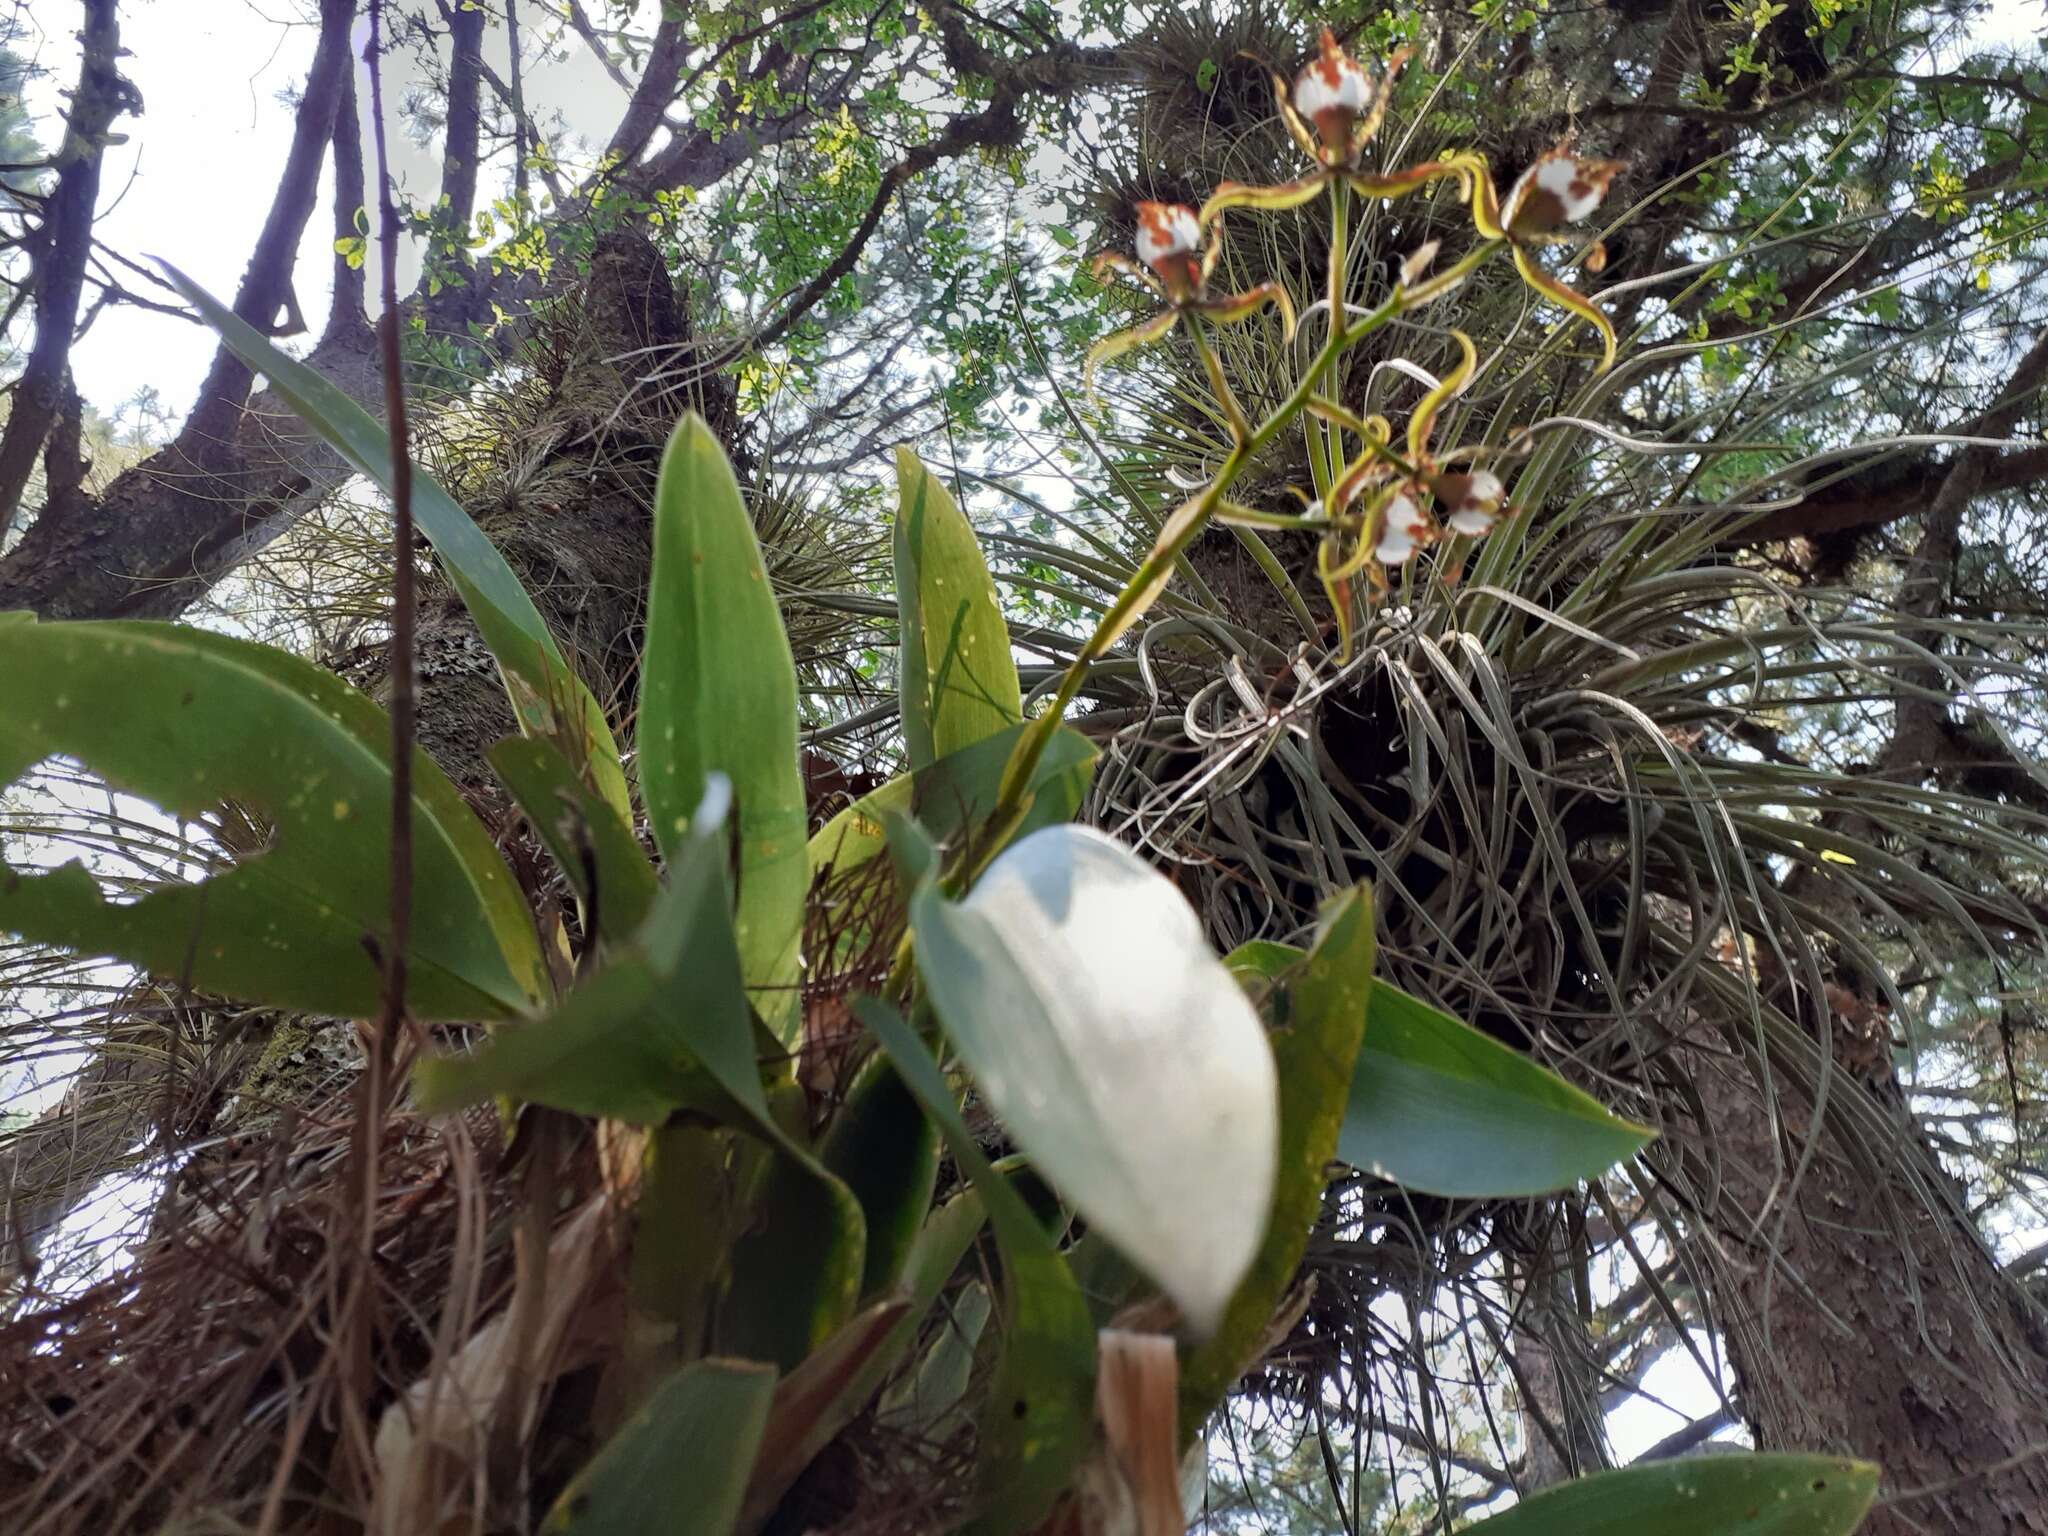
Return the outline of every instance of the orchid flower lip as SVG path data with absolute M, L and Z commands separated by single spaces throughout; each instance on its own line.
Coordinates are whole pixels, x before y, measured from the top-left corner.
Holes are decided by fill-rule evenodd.
M 1416 554 L 1427 540 L 1428 520 L 1419 503 L 1409 491 L 1403 490 L 1393 496 L 1381 513 L 1379 536 L 1374 547 L 1374 557 L 1381 565 L 1400 565 Z

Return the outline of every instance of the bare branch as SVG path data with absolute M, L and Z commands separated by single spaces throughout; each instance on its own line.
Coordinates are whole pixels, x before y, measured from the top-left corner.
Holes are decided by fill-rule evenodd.
M 36 336 L 13 397 L 0 444 L 0 539 L 12 529 L 35 459 L 58 418 L 69 379 L 68 358 L 78 319 L 98 195 L 103 152 L 116 117 L 141 110 L 140 98 L 116 67 L 121 50 L 116 0 L 86 0 L 80 71 L 57 164 L 61 167 L 55 188 L 44 205 L 42 225 L 33 238 L 30 284 L 35 300 Z

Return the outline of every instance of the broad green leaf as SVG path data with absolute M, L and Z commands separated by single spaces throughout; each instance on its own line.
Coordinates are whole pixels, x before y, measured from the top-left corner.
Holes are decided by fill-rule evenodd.
M 630 1289 L 633 1306 L 674 1325 L 675 1349 L 685 1362 L 703 1353 L 737 1218 L 736 1205 L 726 1174 L 732 1136 L 722 1127 L 677 1120 L 655 1128 L 649 1135 L 640 1190 L 634 1209 L 635 1231 L 631 1259 Z
M 1596 1176 L 1648 1143 L 1653 1131 L 1613 1115 L 1592 1098 L 1523 1055 L 1389 984 L 1374 984 L 1366 1032 L 1339 1140 L 1338 1155 L 1352 1165 L 1416 1191 L 1451 1197 L 1513 1197 L 1546 1194 Z
M 773 1368 L 741 1361 L 707 1360 L 689 1365 L 666 1380 L 566 1488 L 541 1526 L 544 1536 L 692 1536 L 727 1536 L 736 1527 L 769 1416 L 777 1379 Z
M 450 494 L 415 462 L 411 500 L 416 524 L 432 546 L 498 665 L 522 731 L 551 740 L 573 761 L 586 765 L 592 783 L 623 819 L 631 815 L 619 752 L 600 704 L 568 665 L 534 603 L 503 556 Z M 357 472 L 390 494 L 392 469 L 388 431 L 343 392 L 306 365 L 285 355 L 257 330 L 170 264 L 159 261 L 172 285 L 189 301 L 241 361 L 267 378 L 272 389 Z
M 895 1284 L 931 1204 L 937 1174 L 938 1140 L 936 1129 L 885 1057 L 877 1054 L 863 1066 L 820 1147 L 820 1161 L 853 1191 L 865 1214 L 867 1245 L 861 1295 L 870 1297 Z
M 489 762 L 541 836 L 585 908 L 587 929 L 607 939 L 629 935 L 639 929 L 656 895 L 656 872 L 631 832 L 608 802 L 590 788 L 551 744 L 538 738 L 518 737 L 501 740 L 486 754 Z
M 1273 1317 L 1295 1283 L 1311 1230 L 1320 1212 L 1366 1025 L 1375 953 L 1371 892 L 1361 885 L 1335 899 L 1324 914 L 1317 943 L 1289 990 L 1288 1024 L 1270 1036 L 1280 1092 L 1279 1169 L 1268 1232 L 1251 1270 L 1232 1298 L 1217 1334 L 1184 1359 L 1181 1376 L 1181 1434 L 1183 1447 L 1194 1439 L 1233 1383 L 1257 1357 Z M 1249 958 L 1235 951 L 1226 963 L 1235 968 Z
M 900 630 L 899 680 L 905 744 L 914 771 L 1019 723 L 1022 713 L 1021 688 L 997 594 L 971 525 L 949 492 L 906 446 L 895 455 L 900 503 L 893 533 Z
M 0 723 L 0 788 L 54 754 L 74 758 L 118 788 L 189 820 L 231 803 L 270 831 L 270 845 L 210 877 L 114 903 L 80 863 L 39 874 L 10 869 L 0 881 L 0 929 L 84 954 L 108 956 L 162 977 L 242 1000 L 344 1015 L 368 1015 L 380 1005 L 381 975 L 367 943 L 388 942 L 390 801 L 389 720 L 373 702 L 317 666 L 271 648 L 183 626 L 145 622 L 0 624 L 0 675 L 8 678 Z M 484 830 L 433 762 L 414 754 L 415 884 L 407 1006 L 422 1018 L 503 1018 L 539 999 L 546 986 L 541 954 L 523 898 Z
M 945 757 L 916 773 L 897 776 L 837 814 L 810 839 L 810 865 L 845 873 L 877 855 L 885 844 L 884 826 L 891 814 L 911 813 L 933 838 L 946 843 L 987 816 L 996 803 L 1001 777 L 1024 726 L 1017 725 Z M 1084 800 L 1098 755 L 1095 745 L 1077 731 L 1061 725 L 1049 741 L 1031 780 L 1032 802 L 1016 836 L 1073 819 Z
M 680 846 L 644 927 L 543 1019 L 502 1026 L 473 1054 L 427 1058 L 414 1071 L 417 1100 L 428 1112 L 442 1112 L 501 1096 L 591 1116 L 659 1126 L 679 1106 L 707 1107 L 723 1095 L 752 1123 L 770 1123 L 733 936 L 722 838 L 709 826 Z
M 979 1192 L 1004 1260 L 1006 1320 L 1003 1354 L 991 1384 L 979 1438 L 978 1504 L 983 1513 L 970 1530 L 976 1536 L 1009 1536 L 1034 1528 L 1071 1481 L 1093 1438 L 1095 1330 L 1087 1308 L 1050 1235 L 1005 1178 L 996 1173 L 960 1117 L 954 1098 L 924 1043 L 897 1011 L 873 998 L 861 998 L 854 1007 L 937 1126 L 955 1160 Z
M 1468 1528 L 1486 1536 L 1849 1536 L 1860 1524 L 1875 1495 L 1880 1469 L 1868 1463 L 1820 1456 L 1735 1454 L 1676 1459 L 1583 1478 L 1549 1488 L 1507 1511 Z
M 752 1017 L 741 975 L 725 867 L 726 782 L 714 775 L 711 793 L 671 858 L 666 883 L 641 931 L 546 1019 L 502 1028 L 475 1054 L 424 1060 L 415 1071 L 415 1097 L 431 1113 L 503 1095 L 576 1113 L 654 1126 L 684 1105 L 746 1131 L 774 1152 L 752 1214 L 778 1218 L 735 1249 L 734 1267 L 749 1266 L 752 1292 L 730 1317 L 739 1336 L 787 1365 L 845 1321 L 858 1298 L 866 1242 L 860 1202 L 784 1130 L 764 1093 Z M 763 1263 L 773 1266 L 773 1306 L 764 1295 Z
M 1267 1225 L 1276 1173 L 1279 1091 L 1265 1030 L 1239 986 L 1207 946 L 1198 917 L 1174 886 L 1123 846 L 1093 830 L 1059 825 L 1039 831 L 998 855 L 963 902 L 948 902 L 930 879 L 912 897 L 910 915 L 919 971 L 945 1030 L 1019 1148 L 1071 1204 L 1175 1300 L 1197 1334 L 1210 1334 L 1258 1252 Z
M 678 425 L 664 452 L 656 498 L 654 547 L 636 740 L 640 783 L 657 840 L 668 856 L 683 841 L 711 774 L 725 774 L 736 798 L 739 851 L 736 925 L 742 969 L 764 1019 L 784 1045 L 794 1045 L 800 1030 L 799 947 L 809 876 L 806 803 L 799 765 L 796 677 L 787 637 L 740 488 L 714 434 L 691 412 Z
M 720 1352 L 771 1361 L 784 1371 L 793 1370 L 851 1316 L 862 1293 L 866 1237 L 863 1207 L 846 1183 L 830 1172 L 786 1130 L 803 1122 L 804 1089 L 785 1080 L 774 1089 L 771 1117 L 784 1134 L 766 1135 L 768 1164 L 752 1190 L 730 1258 L 731 1282 L 716 1332 Z

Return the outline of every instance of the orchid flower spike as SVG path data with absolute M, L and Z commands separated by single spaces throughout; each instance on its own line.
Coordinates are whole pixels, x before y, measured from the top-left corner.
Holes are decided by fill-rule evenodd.
M 1090 266 L 1098 281 L 1107 281 L 1112 272 L 1128 278 L 1164 303 L 1165 309 L 1145 321 L 1104 339 L 1091 349 L 1084 363 L 1084 385 L 1091 395 L 1098 366 L 1139 346 L 1163 339 L 1187 316 L 1199 316 L 1221 324 L 1241 324 L 1269 305 L 1280 311 L 1286 340 L 1292 338 L 1296 319 L 1291 299 L 1283 285 L 1268 281 L 1235 295 L 1211 296 L 1207 287 L 1221 254 L 1220 228 L 1203 222 L 1187 205 L 1146 200 L 1135 206 L 1137 261 L 1117 252 L 1099 252 Z

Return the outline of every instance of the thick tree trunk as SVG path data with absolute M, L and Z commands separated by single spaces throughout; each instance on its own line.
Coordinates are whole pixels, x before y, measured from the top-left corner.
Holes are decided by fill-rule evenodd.
M 674 366 L 688 346 L 689 330 L 658 251 L 641 235 L 623 232 L 600 239 L 573 319 L 557 318 L 535 347 L 549 362 L 536 370 L 544 393 L 522 399 L 511 415 L 517 437 L 498 443 L 503 466 L 487 472 L 486 499 L 469 508 L 518 574 L 569 657 L 598 698 L 623 719 L 636 686 L 640 626 L 652 552 L 651 499 L 667 432 L 687 406 L 702 410 L 729 446 L 738 429 L 729 391 L 715 378 L 688 392 L 646 385 L 639 376 L 657 366 L 680 377 L 695 370 Z M 517 731 L 503 687 L 473 621 L 451 586 L 430 570 L 420 582 L 419 647 L 419 742 L 467 794 L 486 793 L 493 781 L 483 755 L 494 742 Z M 386 659 L 380 647 L 352 677 L 375 696 L 384 690 Z
M 1762 1448 L 1831 1450 L 1864 1456 L 1883 1465 L 1886 1503 L 1870 1517 L 1864 1536 L 2048 1536 L 2048 1458 L 2035 1453 L 2048 1441 L 2048 1358 L 2039 1313 L 2007 1279 L 1954 1198 L 1953 1186 L 1907 1121 L 1902 1098 L 1887 1071 L 1874 1098 L 1889 1099 L 1898 1132 L 1891 1144 L 1855 1157 L 1827 1130 L 1795 1187 L 1790 1182 L 1810 1138 L 1814 1098 L 1779 1072 L 1777 1126 L 1748 1068 L 1723 1053 L 1692 1052 L 1710 1144 L 1720 1155 L 1720 1207 L 1714 1214 L 1734 1280 L 1723 1327 L 1740 1382 L 1740 1399 Z M 1835 1104 L 1862 1090 L 1838 1067 L 1828 1093 Z

